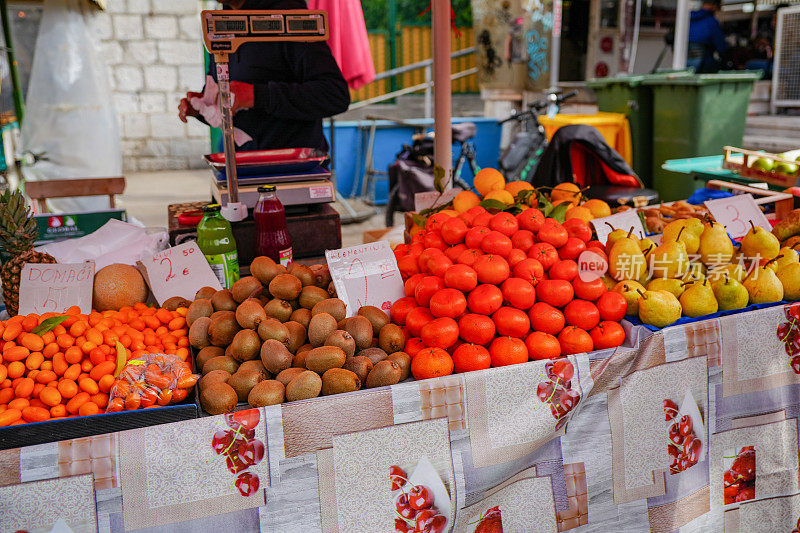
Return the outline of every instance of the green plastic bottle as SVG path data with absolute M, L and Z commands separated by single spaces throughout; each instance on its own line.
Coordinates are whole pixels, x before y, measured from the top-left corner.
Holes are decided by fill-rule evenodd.
M 204 215 L 197 228 L 197 243 L 215 274 L 224 288 L 229 288 L 240 278 L 237 248 L 230 223 L 220 215 L 221 206 L 217 204 L 211 204 L 203 207 Z

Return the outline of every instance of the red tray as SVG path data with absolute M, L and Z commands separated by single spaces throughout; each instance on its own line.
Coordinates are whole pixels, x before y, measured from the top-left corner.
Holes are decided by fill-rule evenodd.
M 281 172 L 296 170 L 301 171 L 321 164 L 328 159 L 328 153 L 312 148 L 290 148 L 285 149 L 236 152 L 237 169 L 256 167 L 267 170 L 275 170 L 279 167 Z M 205 155 L 206 161 L 217 171 L 224 170 L 225 160 L 224 152 Z

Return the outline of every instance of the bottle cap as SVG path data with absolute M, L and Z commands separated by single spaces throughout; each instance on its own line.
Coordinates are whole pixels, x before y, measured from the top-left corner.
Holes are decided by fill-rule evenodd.
M 203 213 L 218 212 L 221 210 L 221 206 L 218 204 L 208 204 L 202 208 Z
M 258 187 L 257 191 L 260 193 L 271 192 L 275 192 L 276 190 L 276 186 L 272 185 L 263 185 Z

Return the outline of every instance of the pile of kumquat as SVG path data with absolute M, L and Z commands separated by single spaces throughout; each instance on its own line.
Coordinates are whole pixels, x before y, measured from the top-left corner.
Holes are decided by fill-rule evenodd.
M 93 415 L 105 411 L 109 401 L 109 392 L 129 360 L 139 358 L 145 354 L 168 354 L 189 362 L 190 352 L 185 319 L 187 308 L 179 308 L 174 311 L 138 304 L 116 311 L 95 312 L 85 316 L 76 305 L 62 314 L 55 313 L 19 315 L 0 323 L 0 427 L 69 417 Z

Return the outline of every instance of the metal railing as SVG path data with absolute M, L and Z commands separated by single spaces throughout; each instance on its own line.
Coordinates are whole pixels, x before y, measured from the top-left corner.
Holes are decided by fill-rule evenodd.
M 419 91 L 424 89 L 425 93 L 424 108 L 426 118 L 432 118 L 432 89 L 433 85 L 432 74 L 433 59 L 429 59 L 378 73 L 373 81 L 378 81 L 400 75 L 412 71 L 423 68 L 425 69 L 425 82 L 375 97 L 363 100 L 351 105 L 348 110 L 355 110 L 396 98 L 403 95 Z M 450 60 L 476 53 L 476 47 L 473 46 L 451 53 Z M 475 67 L 451 74 L 451 81 L 477 73 L 478 69 Z

